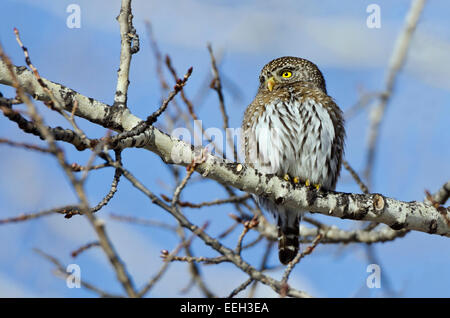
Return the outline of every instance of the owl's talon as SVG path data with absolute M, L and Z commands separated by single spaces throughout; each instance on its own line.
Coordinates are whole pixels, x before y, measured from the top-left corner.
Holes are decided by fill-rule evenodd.
M 320 190 L 321 186 L 321 184 L 316 184 L 313 186 L 317 189 L 315 190 Z
M 290 178 L 288 174 L 285 174 L 283 178 L 284 178 L 285 181 L 290 181 Z
M 294 177 L 293 179 L 293 183 L 295 184 L 299 184 L 300 183 L 300 179 L 298 177 Z
M 310 186 L 310 182 L 308 178 L 305 182 L 305 186 L 309 187 Z

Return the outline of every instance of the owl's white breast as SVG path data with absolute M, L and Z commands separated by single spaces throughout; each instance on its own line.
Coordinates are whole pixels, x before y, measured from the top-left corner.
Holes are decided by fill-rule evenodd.
M 281 176 L 287 173 L 292 177 L 296 176 L 303 180 L 309 179 L 311 183 L 320 184 L 326 188 L 330 188 L 337 170 L 337 161 L 331 153 L 332 145 L 335 136 L 334 125 L 328 112 L 322 105 L 311 98 L 304 98 L 301 104 L 296 100 L 284 102 L 278 99 L 265 107 L 265 111 L 259 114 L 256 113 L 248 128 L 244 133 L 248 140 L 246 145 L 247 151 L 247 162 L 252 162 L 257 169 L 265 173 L 274 173 Z M 330 160 L 330 165 L 325 164 Z M 330 167 L 332 171 L 328 171 Z

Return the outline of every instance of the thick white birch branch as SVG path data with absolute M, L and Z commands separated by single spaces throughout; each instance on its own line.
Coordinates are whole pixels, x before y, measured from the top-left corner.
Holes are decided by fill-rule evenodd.
M 450 237 L 450 228 L 443 213 L 449 213 L 449 207 L 438 210 L 432 206 L 419 201 L 405 202 L 383 196 L 379 194 L 359 194 L 332 192 L 325 192 L 305 187 L 295 187 L 291 184 L 273 175 L 264 175 L 249 167 L 222 159 L 206 153 L 203 163 L 196 165 L 196 171 L 208 178 L 253 194 L 264 195 L 281 204 L 285 204 L 291 208 L 304 209 L 314 212 L 336 217 L 355 220 L 374 221 L 386 224 L 395 230 L 406 229 L 441 235 Z M 62 85 L 43 79 L 56 98 L 67 111 L 71 111 L 75 101 L 77 102 L 76 115 L 107 128 L 119 131 L 131 130 L 142 120 L 130 113 L 129 109 L 112 107 L 91 98 L 86 97 Z M 123 148 L 130 147 L 144 147 L 160 156 L 167 163 L 187 166 L 201 154 L 202 149 L 196 149 L 191 145 L 170 136 L 154 127 L 150 127 L 142 134 L 122 140 L 118 145 Z M 15 67 L 15 72 L 22 87 L 37 100 L 50 100 L 31 72 L 23 67 Z M 0 61 L 0 84 L 12 86 L 12 79 L 9 74 L 4 63 Z

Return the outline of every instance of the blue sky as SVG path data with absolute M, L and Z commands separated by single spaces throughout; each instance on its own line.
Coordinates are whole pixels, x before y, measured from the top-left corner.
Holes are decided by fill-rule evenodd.
M 220 71 L 226 79 L 224 90 L 231 127 L 239 127 L 245 109 L 256 93 L 259 70 L 271 59 L 285 55 L 301 56 L 315 62 L 324 73 L 329 93 L 344 111 L 356 103 L 361 92 L 374 92 L 382 89 L 391 52 L 409 6 L 409 1 L 363 1 L 357 2 L 317 1 L 137 1 L 133 2 L 134 24 L 141 38 L 141 50 L 132 59 L 128 104 L 134 114 L 144 118 L 158 107 L 161 96 L 153 58 L 143 20 L 150 20 L 161 51 L 170 56 L 180 75 L 191 65 L 195 70 L 184 92 L 194 99 L 211 69 L 206 45 L 209 41 L 216 52 L 224 53 Z M 448 128 L 450 115 L 450 31 L 447 13 L 450 8 L 448 1 L 428 1 L 413 39 L 405 66 L 400 74 L 382 126 L 372 191 L 406 201 L 423 199 L 425 189 L 436 191 L 450 176 L 450 133 Z M 109 104 L 113 103 L 120 48 L 119 26 L 115 18 L 119 14 L 120 0 L 101 1 L 1 0 L 0 11 L 5 13 L 0 21 L 0 42 L 16 65 L 24 65 L 23 55 L 14 38 L 13 27 L 17 27 L 34 63 L 43 77 L 63 84 L 89 96 Z M 382 289 L 376 291 L 365 288 L 367 260 L 362 246 L 323 245 L 294 269 L 291 284 L 317 297 L 384 296 L 383 279 L 388 277 L 393 290 L 400 296 L 419 297 L 450 297 L 450 277 L 446 270 L 450 264 L 450 248 L 447 239 L 422 233 L 411 233 L 404 238 L 374 246 L 382 271 Z M 21 296 L 90 297 L 95 295 L 83 289 L 67 289 L 65 282 L 52 274 L 52 265 L 35 254 L 31 248 L 38 247 L 67 263 L 80 264 L 83 279 L 112 292 L 120 293 L 121 289 L 109 264 L 100 250 L 89 250 L 74 260 L 70 256 L 71 251 L 96 238 L 84 218 L 65 219 L 57 215 L 23 223 L 0 226 L 0 248 L 0 296 Z M 23 150 L 0 146 L 0 219 L 76 202 L 76 198 L 66 178 L 53 158 Z M 126 181 L 122 180 L 115 198 L 97 215 L 105 220 L 107 228 L 136 285 L 141 287 L 161 267 L 160 250 L 176 248 L 178 237 L 161 229 L 124 224 L 110 219 L 112 213 L 175 223 L 168 214 L 152 204 Z M 139 149 L 130 149 L 123 153 L 125 165 L 148 187 L 156 193 L 170 195 L 174 185 L 169 171 L 155 154 Z M 364 168 L 369 118 L 367 109 L 347 121 L 346 159 L 359 171 Z M 220 296 L 226 295 L 246 278 L 230 264 L 202 267 L 207 285 Z M 183 211 L 189 219 L 199 225 L 209 220 L 208 234 L 217 235 L 233 222 L 227 215 L 234 210 L 232 204 L 227 206 Z M 189 283 L 186 264 L 173 264 L 161 283 L 149 296 L 182 296 L 178 291 Z M 197 202 L 226 197 L 225 192 L 211 181 L 192 182 L 185 190 L 182 199 Z M 210 90 L 206 98 L 196 109 L 204 127 L 223 127 L 215 92 Z M 87 187 L 91 204 L 96 204 L 108 190 L 114 171 L 105 169 L 94 173 L 88 179 Z M 14 124 L 3 118 L 0 127 L 0 137 L 39 144 L 40 140 L 23 134 Z M 67 5 L 77 3 L 81 9 L 81 29 L 69 29 L 66 25 Z M 368 29 L 366 7 L 373 2 L 381 7 L 381 29 Z M 345 171 L 337 187 L 338 191 L 361 192 Z M 359 226 L 356 222 L 318 216 L 323 222 L 349 229 Z M 68 126 L 63 120 L 38 104 L 48 124 Z M 89 158 L 89 152 L 78 153 L 70 146 L 65 146 L 69 158 L 81 164 Z M 246 260 L 257 267 L 263 250 L 262 246 L 243 254 Z M 79 124 L 92 137 L 102 137 L 105 131 L 80 119 Z M 194 240 L 196 255 L 215 256 L 215 252 Z M 224 241 L 229 246 L 235 246 L 239 230 Z M 260 286 L 257 296 L 273 296 L 271 290 Z M 0 86 L 0 92 L 12 97 L 12 89 Z M 278 265 L 276 252 L 271 254 L 270 264 Z M 202 296 L 195 287 L 186 296 Z M 273 277 L 280 278 L 283 272 L 275 271 Z M 238 87 L 238 97 L 232 87 Z

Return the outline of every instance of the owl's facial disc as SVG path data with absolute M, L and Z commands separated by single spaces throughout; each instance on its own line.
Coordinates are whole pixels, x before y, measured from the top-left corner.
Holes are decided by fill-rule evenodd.
M 274 76 L 272 76 L 266 81 L 266 85 L 269 91 L 272 91 L 275 84 L 275 80 Z

